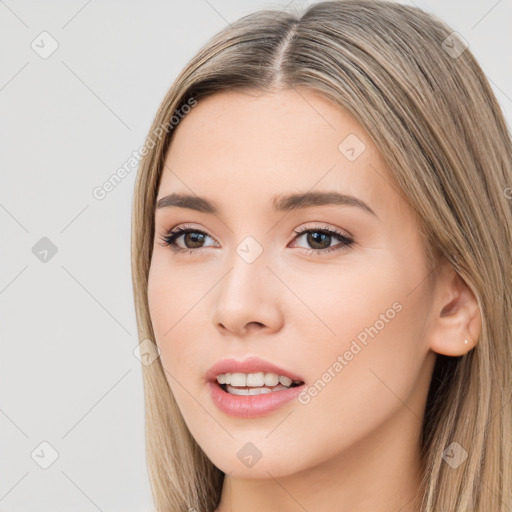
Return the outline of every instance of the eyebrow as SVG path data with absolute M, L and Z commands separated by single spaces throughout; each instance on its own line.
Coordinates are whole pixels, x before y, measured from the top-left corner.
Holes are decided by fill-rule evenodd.
M 286 196 L 280 195 L 273 197 L 272 203 L 275 211 L 284 212 L 312 207 L 331 205 L 337 205 L 358 207 L 375 216 L 378 217 L 374 210 L 363 201 L 353 196 L 331 191 L 325 192 L 311 192 L 291 194 Z M 159 199 L 156 206 L 156 210 L 164 208 L 178 207 L 216 215 L 220 213 L 220 209 L 216 203 L 208 199 L 193 195 L 173 193 Z

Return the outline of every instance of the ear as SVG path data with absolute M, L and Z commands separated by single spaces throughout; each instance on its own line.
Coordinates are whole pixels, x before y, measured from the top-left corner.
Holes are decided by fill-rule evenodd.
M 475 347 L 481 332 L 482 321 L 477 299 L 470 288 L 445 257 L 443 257 L 439 266 L 438 278 L 433 295 L 432 323 L 429 332 L 431 350 L 439 354 L 450 356 L 461 356 L 468 352 Z

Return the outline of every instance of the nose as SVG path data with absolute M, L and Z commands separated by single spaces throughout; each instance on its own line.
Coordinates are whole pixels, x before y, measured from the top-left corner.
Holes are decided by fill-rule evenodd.
M 268 262 L 263 252 L 255 261 L 250 262 L 235 253 L 230 270 L 224 276 L 218 285 L 218 294 L 214 309 L 213 320 L 214 325 L 223 335 L 230 334 L 240 337 L 248 335 L 252 332 L 262 332 L 271 333 L 279 330 L 283 323 L 283 286 L 267 266 Z

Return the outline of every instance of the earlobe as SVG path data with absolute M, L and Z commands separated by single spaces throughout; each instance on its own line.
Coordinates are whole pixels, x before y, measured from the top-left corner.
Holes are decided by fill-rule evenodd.
M 430 330 L 430 348 L 436 353 L 449 356 L 461 356 L 473 349 L 476 345 L 481 333 L 481 314 L 477 298 L 471 289 L 461 276 L 455 271 L 449 262 L 445 261 L 441 264 L 443 268 L 440 271 L 433 298 L 432 323 Z

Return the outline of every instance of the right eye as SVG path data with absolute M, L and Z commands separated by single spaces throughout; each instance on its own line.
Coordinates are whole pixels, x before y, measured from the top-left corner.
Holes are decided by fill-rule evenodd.
M 210 236 L 206 233 L 191 226 L 183 225 L 170 231 L 161 237 L 162 243 L 161 245 L 170 247 L 172 251 L 179 252 L 188 251 L 191 253 L 198 249 L 206 247 L 200 243 L 204 243 L 205 238 Z M 186 247 L 182 247 L 178 245 L 177 240 L 182 237 Z

